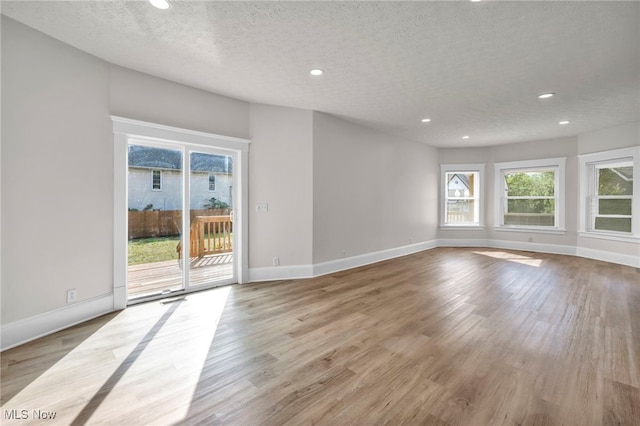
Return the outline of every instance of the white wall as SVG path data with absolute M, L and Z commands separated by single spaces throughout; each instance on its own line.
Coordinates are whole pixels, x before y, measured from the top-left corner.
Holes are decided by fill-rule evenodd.
M 435 239 L 437 218 L 437 185 L 439 170 L 436 150 L 427 146 L 407 141 L 362 127 L 316 111 L 314 115 L 313 164 L 313 229 L 313 260 L 316 264 L 346 257 L 357 256 Z
M 112 246 L 113 142 L 109 112 L 108 64 L 2 16 L 2 198 L 2 324 L 12 322 L 61 307 L 66 304 L 66 289 L 76 288 L 79 300 L 89 299 L 112 292 Z
M 110 114 L 230 136 L 245 137 L 249 135 L 249 103 L 195 89 L 109 64 L 2 15 L 2 180 L 2 348 L 113 309 L 113 134 Z M 66 289 L 77 289 L 77 303 L 66 305 Z
M 578 136 L 578 154 L 585 154 L 640 145 L 640 122 L 636 122 L 623 125 L 582 134 Z
M 249 104 L 245 102 L 204 91 L 152 76 L 114 65 L 110 65 L 110 113 L 114 115 L 144 121 L 182 128 L 241 138 L 249 138 Z
M 256 104 L 251 104 L 251 147 L 249 155 L 249 255 L 251 268 L 272 267 L 274 257 L 279 257 L 281 266 L 312 265 L 313 216 L 312 123 L 313 116 L 311 111 Z M 256 210 L 256 203 L 268 203 L 268 212 L 259 214 Z

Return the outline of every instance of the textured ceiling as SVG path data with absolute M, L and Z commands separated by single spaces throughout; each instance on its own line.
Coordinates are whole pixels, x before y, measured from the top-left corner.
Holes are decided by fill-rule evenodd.
M 2 1 L 2 13 L 49 35 L 110 62 L 178 82 L 248 101 L 323 111 L 371 127 L 434 146 L 445 147 L 482 146 L 566 136 L 640 120 L 640 2 L 495 2 L 250 2 L 172 1 L 172 8 L 163 12 L 142 1 Z M 537 99 L 537 94 L 550 91 L 558 95 L 545 101 Z M 310 68 L 326 69 L 324 77 L 309 76 Z M 572 123 L 561 127 L 557 122 L 567 119 Z M 433 119 L 429 124 L 420 123 L 424 116 Z

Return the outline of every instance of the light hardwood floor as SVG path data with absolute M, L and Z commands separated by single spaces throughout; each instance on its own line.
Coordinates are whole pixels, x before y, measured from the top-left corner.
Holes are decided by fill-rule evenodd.
M 205 424 L 254 425 L 341 424 L 587 425 L 640 424 L 640 270 L 576 257 L 486 249 L 442 248 L 313 279 L 225 287 L 192 295 L 173 303 L 147 303 L 105 316 L 2 353 L 2 424 L 26 424 L 6 419 L 7 410 L 27 410 L 30 423 L 35 411 L 56 412 L 56 419 L 41 424 Z

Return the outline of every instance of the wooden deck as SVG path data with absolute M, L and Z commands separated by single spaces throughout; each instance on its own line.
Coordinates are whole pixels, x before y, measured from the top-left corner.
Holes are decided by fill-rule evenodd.
M 146 264 L 133 265 L 128 267 L 128 292 L 129 298 L 171 289 L 178 289 L 182 287 L 182 260 L 171 260 Z M 200 257 L 191 258 L 190 282 L 192 286 L 204 285 L 219 280 L 231 278 L 233 274 L 232 252 Z

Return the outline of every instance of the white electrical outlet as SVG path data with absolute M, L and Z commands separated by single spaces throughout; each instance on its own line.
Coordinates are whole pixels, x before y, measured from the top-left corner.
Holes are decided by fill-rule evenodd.
M 256 206 L 256 211 L 259 213 L 267 213 L 268 211 L 268 203 L 257 203 Z
M 279 257 L 274 257 L 273 260 L 273 266 L 279 266 L 280 262 L 279 261 Z
M 67 290 L 67 304 L 68 304 L 76 302 L 77 295 L 76 290 L 77 289 L 69 289 L 71 290 Z
M 344 258 L 346 257 L 346 250 L 342 250 L 341 253 L 341 257 Z

